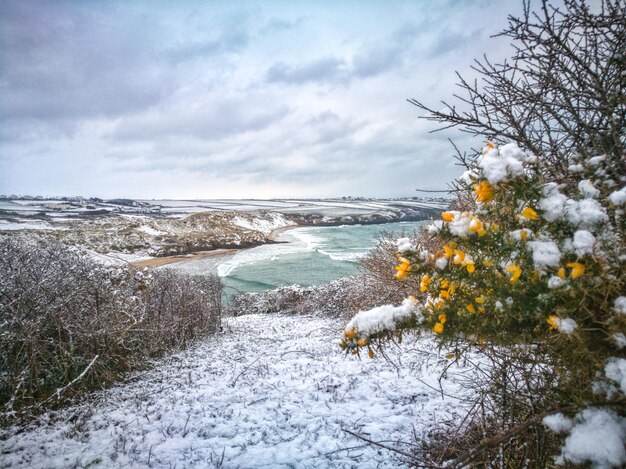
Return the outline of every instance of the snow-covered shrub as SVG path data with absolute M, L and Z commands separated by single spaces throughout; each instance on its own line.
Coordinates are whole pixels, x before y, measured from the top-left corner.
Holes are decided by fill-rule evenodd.
M 218 328 L 221 314 L 221 285 L 218 278 L 190 277 L 167 271 L 144 272 L 135 269 L 103 266 L 74 250 L 57 243 L 35 239 L 7 237 L 0 239 L 0 401 L 7 416 L 11 411 L 37 404 L 54 405 L 78 390 L 99 387 L 115 380 L 120 373 L 144 365 L 146 360 L 174 347 L 180 347 L 197 337 Z
M 296 285 L 283 287 L 268 291 L 255 293 L 250 292 L 235 295 L 225 313 L 232 315 L 278 313 L 300 315 L 316 315 L 328 317 L 346 318 L 360 310 L 367 309 L 393 301 L 402 301 L 402 293 L 397 290 L 389 289 L 386 284 L 369 275 L 342 278 L 324 285 L 308 287 L 301 287 Z
M 490 141 L 481 153 L 457 154 L 467 171 L 454 187 L 459 201 L 423 234 L 423 242 L 412 250 L 398 244 L 395 279 L 413 284 L 410 312 L 396 315 L 398 307 L 359 313 L 347 326 L 342 346 L 354 354 L 367 347 L 370 353 L 407 330 L 427 331 L 438 337 L 440 346 L 450 349 L 451 360 L 458 360 L 470 348 L 478 349 L 491 365 L 476 384 L 478 399 L 459 429 L 439 433 L 435 445 L 424 444 L 434 465 L 495 467 L 544 467 L 557 463 L 616 467 L 626 464 L 623 439 L 626 397 L 623 393 L 626 320 L 625 313 L 626 229 L 626 97 L 625 93 L 626 3 L 602 0 L 591 6 L 581 0 L 570 0 L 553 5 L 548 1 L 526 2 L 521 16 L 509 16 L 509 26 L 499 35 L 513 40 L 514 56 L 500 65 L 484 59 L 474 63 L 481 80 L 460 79 L 460 102 L 433 106 L 411 101 L 428 114 L 424 118 Z M 547 417 L 558 412 L 572 422 L 569 435 L 552 432 L 558 425 Z

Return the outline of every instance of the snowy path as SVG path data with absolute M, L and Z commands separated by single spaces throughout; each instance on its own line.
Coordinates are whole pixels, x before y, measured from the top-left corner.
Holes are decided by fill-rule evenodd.
M 435 354 L 425 366 L 414 349 L 432 349 L 432 343 L 427 339 L 405 341 L 401 350 L 390 346 L 389 356 L 400 368 L 380 358 L 373 360 L 343 356 L 337 345 L 341 326 L 335 321 L 320 318 L 255 315 L 229 319 L 224 334 L 209 339 L 197 346 L 161 361 L 155 369 L 115 388 L 99 393 L 89 402 L 45 417 L 38 425 L 19 433 L 16 427 L 4 432 L 0 457 L 0 467 L 265 467 L 280 468 L 361 467 L 398 467 L 399 462 L 391 452 L 367 445 L 342 430 L 346 428 L 387 444 L 405 449 L 397 440 L 409 441 L 414 430 L 419 437 L 435 422 L 456 418 L 463 410 L 458 399 L 443 397 L 423 381 L 438 389 Z M 444 383 L 446 394 L 463 397 L 462 369 L 454 369 Z

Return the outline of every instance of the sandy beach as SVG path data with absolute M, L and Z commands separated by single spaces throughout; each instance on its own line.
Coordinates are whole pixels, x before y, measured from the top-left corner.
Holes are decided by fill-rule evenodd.
M 140 259 L 129 263 L 133 266 L 142 269 L 146 267 L 151 268 L 155 268 L 171 264 L 187 261 L 192 261 L 212 257 L 228 257 L 243 249 L 251 249 L 249 248 L 243 248 L 239 249 L 233 248 L 227 249 L 218 249 L 207 251 L 200 251 L 188 254 L 181 255 Z M 268 236 L 268 240 L 273 241 L 277 241 L 280 234 L 281 234 L 294 228 L 298 228 L 300 225 L 289 225 L 273 230 Z

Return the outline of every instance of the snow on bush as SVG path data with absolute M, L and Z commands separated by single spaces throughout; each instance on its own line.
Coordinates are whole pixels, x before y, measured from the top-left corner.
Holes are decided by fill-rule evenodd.
M 576 416 L 576 423 L 571 430 L 570 434 L 566 439 L 561 454 L 556 460 L 557 464 L 562 465 L 566 462 L 577 464 L 590 463 L 596 468 L 603 468 L 622 467 L 626 462 L 626 451 L 624 447 L 624 441 L 626 441 L 626 420 L 612 412 L 594 408 L 590 408 L 583 411 Z
M 413 298 L 396 307 L 390 305 L 359 313 L 347 324 L 341 347 L 356 354 L 360 347 L 384 346 L 385 341 L 406 329 L 430 329 L 443 345 L 473 344 L 511 347 L 517 344 L 533 344 L 542 350 L 533 360 L 554 366 L 559 373 L 555 380 L 576 405 L 605 396 L 608 407 L 602 411 L 581 408 L 575 425 L 563 448 L 560 461 L 580 462 L 589 461 L 599 467 L 617 466 L 626 460 L 623 452 L 624 418 L 611 411 L 613 392 L 593 393 L 599 382 L 589 377 L 604 374 L 626 392 L 626 359 L 619 357 L 626 343 L 626 297 L 616 295 L 625 290 L 623 210 L 616 202 L 620 198 L 608 188 L 615 186 L 609 159 L 596 157 L 585 160 L 567 180 L 548 180 L 535 157 L 512 144 L 499 147 L 490 142 L 458 184 L 475 203 L 441 213 L 442 220 L 425 232 L 415 250 L 404 250 L 398 255 L 397 279 L 413 279 Z M 548 428 L 564 431 L 568 425 L 564 417 L 550 416 L 543 421 Z
M 573 422 L 568 418 L 559 412 L 555 414 L 549 415 L 543 418 L 542 423 L 552 431 L 556 433 L 563 433 L 569 431 L 573 426 Z

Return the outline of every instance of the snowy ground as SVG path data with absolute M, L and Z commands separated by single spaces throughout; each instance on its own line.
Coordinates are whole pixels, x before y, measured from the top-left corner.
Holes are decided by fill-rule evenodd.
M 435 424 L 458 418 L 463 412 L 463 378 L 467 371 L 454 366 L 442 383 L 445 394 L 457 397 L 442 397 L 437 379 L 443 359 L 437 355 L 429 339 L 406 339 L 401 348 L 388 348 L 390 362 L 380 358 L 372 360 L 342 355 L 337 345 L 342 325 L 335 320 L 306 317 L 251 315 L 226 320 L 224 333 L 209 339 L 186 351 L 160 361 L 152 371 L 134 376 L 125 383 L 100 393 L 88 402 L 46 416 L 28 429 L 14 427 L 3 431 L 1 440 L 0 467 L 226 467 L 307 468 L 330 467 L 398 467 L 397 454 L 364 443 L 342 430 L 347 429 L 406 451 L 413 432 L 419 437 Z M 427 351 L 426 358 L 417 351 Z

